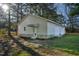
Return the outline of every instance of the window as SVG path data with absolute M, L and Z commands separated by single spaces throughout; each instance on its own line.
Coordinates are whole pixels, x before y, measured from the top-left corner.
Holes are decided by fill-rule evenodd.
M 26 27 L 24 27 L 24 31 L 26 31 Z

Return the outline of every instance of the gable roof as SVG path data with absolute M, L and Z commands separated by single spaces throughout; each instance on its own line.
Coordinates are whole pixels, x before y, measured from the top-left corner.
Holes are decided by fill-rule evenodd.
M 54 24 L 65 27 L 65 26 L 56 22 L 45 18 L 35 15 L 27 14 L 29 15 L 24 16 L 21 22 L 18 23 L 21 24 L 25 19 L 26 18 L 29 16 L 32 16 L 37 17 L 43 19 L 44 19 L 48 22 L 54 23 Z

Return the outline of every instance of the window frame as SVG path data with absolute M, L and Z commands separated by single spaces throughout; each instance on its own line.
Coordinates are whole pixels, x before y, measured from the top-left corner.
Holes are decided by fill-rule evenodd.
M 24 31 L 26 31 L 26 27 L 24 27 Z

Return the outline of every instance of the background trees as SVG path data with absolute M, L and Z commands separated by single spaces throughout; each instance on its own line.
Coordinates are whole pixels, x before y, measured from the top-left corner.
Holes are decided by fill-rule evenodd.
M 66 9 L 66 14 L 68 18 L 68 19 L 67 23 L 68 22 L 67 26 L 68 24 L 67 28 L 69 32 L 79 32 L 78 29 L 79 31 L 79 26 L 78 22 L 79 24 L 79 19 L 78 15 L 79 13 L 78 9 L 79 7 L 78 6 L 79 4 L 75 4 L 71 3 L 73 4 L 65 4 L 65 9 L 66 7 L 65 11 Z
M 30 3 L 8 3 L 10 4 L 5 4 L 9 6 L 9 11 L 4 12 L 4 11 L 0 5 L 0 26 L 1 24 L 0 28 L 1 26 L 3 27 L 7 26 L 5 27 L 8 28 L 9 31 L 13 30 L 11 31 L 16 31 L 16 35 L 17 33 L 18 28 L 16 27 L 18 27 L 18 23 L 21 22 L 23 17 L 29 14 L 41 16 L 42 17 L 47 18 L 54 21 L 59 23 L 62 24 L 66 24 L 67 26 L 67 30 L 71 31 L 69 32 L 74 32 L 76 28 L 77 30 L 79 25 L 78 23 L 79 21 L 78 19 L 79 17 L 78 18 L 79 13 L 78 9 L 79 11 L 79 4 L 62 4 L 64 7 L 65 8 L 61 7 L 61 6 L 58 8 L 63 8 L 63 9 L 65 12 L 60 12 L 60 15 L 57 10 L 58 9 L 57 5 L 58 5 L 60 4 L 55 5 L 57 4 L 52 4 L 54 3 L 50 4 L 52 3 L 34 3 L 36 4 Z M 4 24 L 4 26 L 1 25 Z M 64 13 L 65 15 L 62 14 Z

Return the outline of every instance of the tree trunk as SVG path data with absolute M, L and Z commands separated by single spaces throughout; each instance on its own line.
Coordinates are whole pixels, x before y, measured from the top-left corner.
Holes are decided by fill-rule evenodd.
M 18 21 L 19 17 L 18 16 L 19 4 L 17 4 L 17 18 L 16 29 L 16 35 L 18 35 Z
M 9 16 L 8 21 L 8 35 L 10 36 L 11 35 L 10 30 L 11 25 L 10 20 L 10 8 L 9 11 L 8 18 Z

